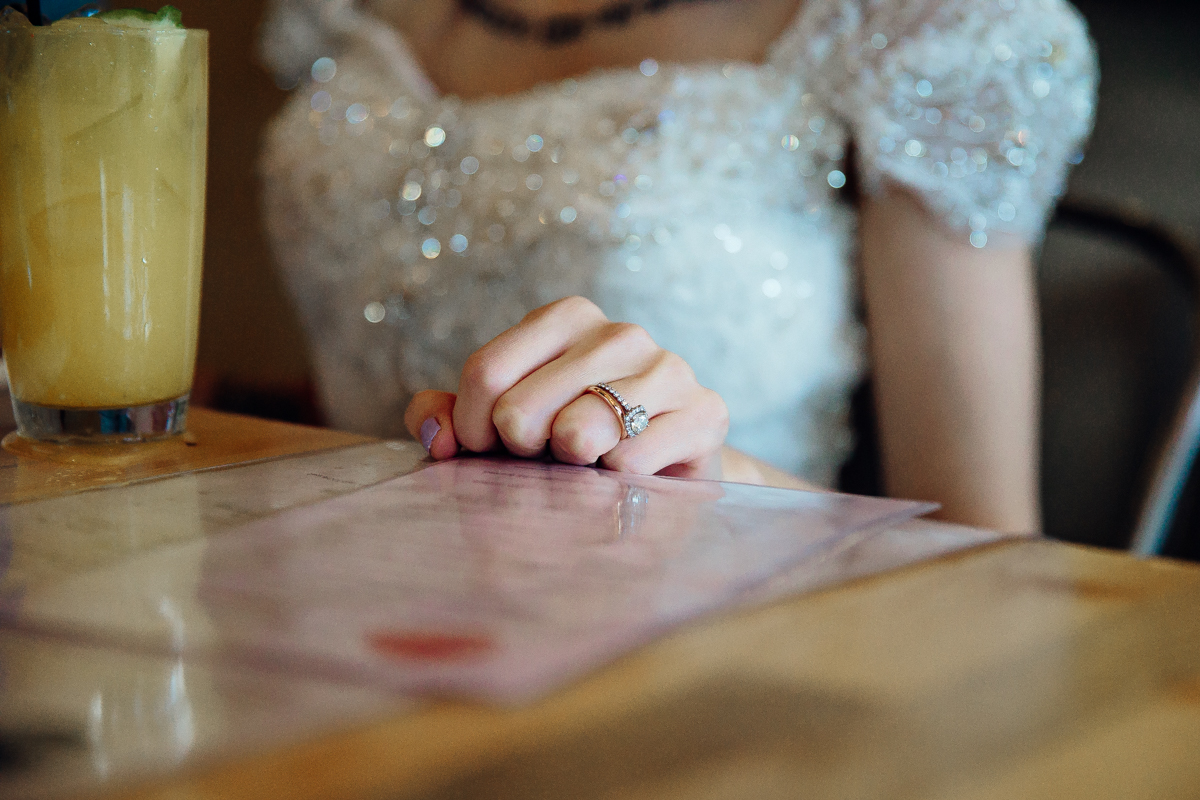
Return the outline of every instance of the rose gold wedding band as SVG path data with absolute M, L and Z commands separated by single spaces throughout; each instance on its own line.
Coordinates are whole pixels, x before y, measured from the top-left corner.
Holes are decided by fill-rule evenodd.
M 589 386 L 586 391 L 594 394 L 605 400 L 617 415 L 622 429 L 622 439 L 629 437 L 634 437 L 645 431 L 649 423 L 649 416 L 644 406 L 640 405 L 632 406 L 613 388 L 605 382 Z
M 623 406 L 616 398 L 606 386 L 597 384 L 588 387 L 585 391 L 595 395 L 605 401 L 617 416 L 619 425 L 621 430 L 620 439 L 628 438 L 625 422 L 625 410 Z

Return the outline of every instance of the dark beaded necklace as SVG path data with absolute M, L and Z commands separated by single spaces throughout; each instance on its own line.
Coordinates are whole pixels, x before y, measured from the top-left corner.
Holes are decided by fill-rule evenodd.
M 540 20 L 534 20 L 520 13 L 495 4 L 490 0 L 457 0 L 460 10 L 500 33 L 517 38 L 534 40 L 550 46 L 564 45 L 579 38 L 591 29 L 618 27 L 626 24 L 636 16 L 661 12 L 670 6 L 714 1 L 710 0 L 621 0 L 592 12 L 556 15 Z

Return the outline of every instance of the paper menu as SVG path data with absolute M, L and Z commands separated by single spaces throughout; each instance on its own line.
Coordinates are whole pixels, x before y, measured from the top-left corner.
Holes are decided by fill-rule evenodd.
M 288 511 L 194 544 L 168 548 L 31 593 L 9 625 L 204 659 L 235 660 L 299 673 L 378 683 L 403 692 L 455 694 L 501 701 L 530 699 L 688 619 L 737 603 L 744 592 L 865 528 L 898 522 L 932 508 L 919 503 L 628 475 L 595 469 L 487 459 L 457 459 L 357 492 Z

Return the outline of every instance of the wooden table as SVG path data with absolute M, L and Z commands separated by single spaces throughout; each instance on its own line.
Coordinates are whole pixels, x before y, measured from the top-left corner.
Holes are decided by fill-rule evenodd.
M 1038 540 L 1020 540 L 991 545 L 694 624 L 531 706 L 508 710 L 454 702 L 416 703 L 366 689 L 312 685 L 282 676 L 240 674 L 8 632 L 0 634 L 0 790 L 147 798 L 767 798 L 1144 798 L 1200 797 L 1200 568 Z M 347 491 L 412 470 L 423 454 L 416 446 L 197 411 L 192 421 L 195 443 L 175 442 L 148 467 L 53 462 L 12 455 L 0 465 L 0 491 L 11 556 L 0 594 L 34 587 L 168 543 L 203 537 L 232 524 Z M 942 529 L 925 522 L 890 533 L 892 547 L 909 548 Z M 872 553 L 856 544 L 837 556 L 846 577 L 870 570 Z

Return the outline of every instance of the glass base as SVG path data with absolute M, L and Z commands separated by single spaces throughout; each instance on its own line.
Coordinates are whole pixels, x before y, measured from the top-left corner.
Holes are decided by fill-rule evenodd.
M 18 434 L 31 440 L 71 443 L 108 443 L 151 441 L 168 437 L 185 432 L 189 395 L 155 404 L 112 409 L 87 409 L 55 408 L 36 405 L 13 398 L 13 408 Z

